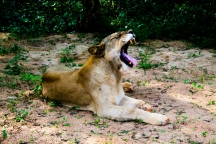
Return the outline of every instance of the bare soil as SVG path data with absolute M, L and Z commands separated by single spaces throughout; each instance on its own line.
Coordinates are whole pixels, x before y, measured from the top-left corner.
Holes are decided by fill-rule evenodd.
M 23 82 L 19 80 L 21 76 L 16 76 L 12 77 L 7 75 L 4 68 L 15 54 L 0 55 L 0 77 L 7 83 L 0 88 L 0 143 L 5 144 L 27 143 L 56 144 L 66 144 L 70 143 L 89 144 L 130 144 L 134 143 L 151 144 L 161 143 L 168 144 L 172 143 L 175 144 L 216 144 L 216 54 L 214 50 L 208 49 L 202 49 L 192 46 L 188 43 L 177 41 L 166 42 L 158 40 L 149 40 L 146 42 L 131 46 L 129 50 L 131 55 L 140 61 L 139 52 L 152 53 L 150 60 L 151 63 L 157 63 L 160 65 L 146 71 L 142 69 L 134 68 L 127 71 L 123 71 L 123 81 L 130 81 L 134 87 L 134 91 L 126 94 L 134 98 L 141 99 L 149 103 L 153 106 L 153 111 L 159 113 L 167 115 L 170 119 L 170 123 L 165 126 L 154 126 L 137 121 L 121 122 L 111 120 L 95 116 L 92 112 L 76 110 L 63 106 L 52 107 L 50 102 L 45 100 L 33 92 L 36 85 L 29 82 Z M 48 67 L 60 64 L 61 53 L 62 49 L 71 46 L 76 47 L 70 53 L 69 57 L 75 58 L 75 64 L 83 64 L 90 57 L 86 50 L 90 46 L 94 44 L 98 44 L 99 39 L 92 34 L 76 34 L 54 35 L 47 37 L 42 37 L 35 39 L 16 40 L 9 38 L 7 33 L 0 33 L 1 45 L 8 46 L 15 43 L 29 51 L 25 56 L 28 56 L 27 60 L 22 61 L 22 72 L 29 72 L 33 74 L 42 75 L 43 70 Z M 20 122 L 17 121 L 18 112 L 21 108 L 28 111 L 28 115 Z M 7 88 L 17 79 L 13 88 Z M 11 105 L 11 101 L 16 101 L 15 106 Z M 13 107 L 15 112 L 11 112 Z

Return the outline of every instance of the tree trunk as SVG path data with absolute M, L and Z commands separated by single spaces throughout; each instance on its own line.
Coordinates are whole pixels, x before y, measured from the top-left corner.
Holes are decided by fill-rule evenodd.
M 82 0 L 83 8 L 83 16 L 80 22 L 79 23 L 79 31 L 82 32 L 94 32 L 99 31 L 100 25 L 100 23 L 99 25 L 101 19 L 100 14 L 100 4 L 99 0 Z

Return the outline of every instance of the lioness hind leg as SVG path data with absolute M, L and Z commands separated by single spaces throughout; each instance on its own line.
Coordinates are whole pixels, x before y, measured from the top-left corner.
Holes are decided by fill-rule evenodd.
M 123 84 L 122 82 L 122 86 L 125 92 L 133 92 L 134 88 L 133 90 L 133 85 L 132 84 L 128 82 L 124 82 Z
M 110 106 L 104 106 L 100 108 L 99 107 L 100 111 L 97 112 L 97 115 L 101 117 L 106 117 L 112 119 L 121 121 L 130 120 L 134 120 L 136 119 L 143 120 L 143 122 L 144 122 L 155 125 L 164 125 L 168 124 L 169 120 L 165 115 L 154 113 L 147 112 L 137 108 L 130 108 L 122 106 L 118 106 L 112 105 Z
M 152 109 L 151 105 L 141 100 L 136 100 L 138 99 L 131 98 L 127 96 L 124 96 L 124 97 L 121 101 L 119 105 L 122 106 L 124 106 L 130 108 L 136 108 L 143 109 L 143 110 L 151 112 L 152 110 Z

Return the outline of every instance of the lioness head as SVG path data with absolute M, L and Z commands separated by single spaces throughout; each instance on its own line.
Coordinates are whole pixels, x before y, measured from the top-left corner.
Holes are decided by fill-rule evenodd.
M 99 57 L 103 57 L 107 60 L 113 62 L 116 66 L 117 64 L 119 69 L 121 66 L 121 62 L 125 63 L 127 66 L 132 67 L 137 65 L 137 60 L 128 55 L 127 50 L 130 44 L 135 41 L 135 35 L 132 30 L 128 30 L 128 31 L 117 32 L 110 35 L 103 39 L 101 43 L 98 45 L 90 47 L 88 50 L 91 55 L 94 55 Z

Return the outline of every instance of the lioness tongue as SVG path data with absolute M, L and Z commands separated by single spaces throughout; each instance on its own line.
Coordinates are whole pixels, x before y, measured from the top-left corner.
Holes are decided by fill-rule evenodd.
M 134 58 L 130 56 L 125 53 L 122 53 L 123 57 L 125 57 L 132 62 L 135 67 L 137 64 L 136 58 L 135 60 Z

